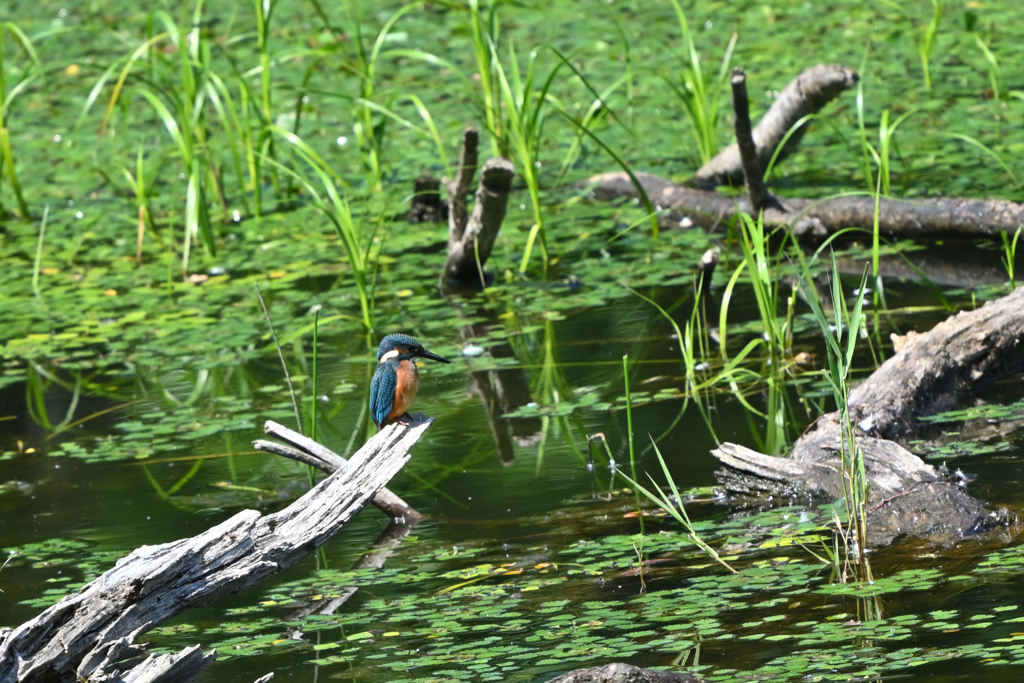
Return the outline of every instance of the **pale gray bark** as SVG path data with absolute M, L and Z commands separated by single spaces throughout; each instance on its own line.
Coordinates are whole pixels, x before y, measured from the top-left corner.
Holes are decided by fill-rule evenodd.
M 268 420 L 264 426 L 265 432 L 291 444 L 294 448 L 264 440 L 253 440 L 253 447 L 257 450 L 263 450 L 308 464 L 329 474 L 346 466 L 347 461 L 343 457 L 319 443 L 274 421 Z M 384 512 L 397 522 L 414 524 L 422 519 L 422 515 L 385 486 L 371 500 L 372 504 Z
M 704 679 L 690 673 L 671 672 L 646 669 L 623 663 L 616 663 L 590 669 L 576 669 L 551 680 L 547 683 L 701 683 Z
M 195 537 L 135 550 L 100 577 L 22 625 L 4 633 L 0 648 L 0 683 L 66 680 L 112 674 L 111 669 L 121 654 L 132 653 L 132 643 L 142 632 L 187 609 L 208 604 L 221 596 L 253 587 L 312 553 L 348 523 L 409 460 L 409 451 L 433 421 L 420 414 L 408 425 L 393 424 L 383 429 L 361 448 L 346 467 L 334 473 L 282 511 L 267 515 L 251 510 L 243 511 Z

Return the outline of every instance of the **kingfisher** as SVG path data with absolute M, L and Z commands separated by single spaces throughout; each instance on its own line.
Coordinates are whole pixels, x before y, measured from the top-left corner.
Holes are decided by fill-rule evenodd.
M 371 416 L 378 430 L 397 421 L 407 412 L 417 392 L 419 380 L 415 358 L 425 358 L 444 363 L 451 363 L 447 359 L 428 351 L 413 337 L 399 333 L 388 335 L 382 339 L 377 353 L 378 365 L 371 380 L 369 406 Z

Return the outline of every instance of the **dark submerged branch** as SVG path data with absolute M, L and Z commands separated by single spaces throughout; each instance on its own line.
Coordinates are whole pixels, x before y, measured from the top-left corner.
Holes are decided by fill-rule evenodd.
M 743 173 L 754 215 L 758 214 L 771 205 L 777 205 L 768 192 L 764 182 L 756 148 L 751 132 L 751 125 L 749 115 L 749 102 L 747 93 L 745 72 L 739 68 L 734 68 L 731 79 L 734 113 L 734 127 L 741 159 Z

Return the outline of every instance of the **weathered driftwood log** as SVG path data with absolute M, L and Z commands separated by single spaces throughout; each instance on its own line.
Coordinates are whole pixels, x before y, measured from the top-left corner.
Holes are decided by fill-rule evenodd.
M 765 169 L 776 149 L 792 126 L 806 115 L 816 113 L 844 91 L 855 86 L 859 78 L 857 72 L 842 65 L 816 65 L 805 70 L 787 85 L 754 130 L 752 136 L 757 149 L 758 166 Z M 743 168 L 739 148 L 733 143 L 696 171 L 693 181 L 696 186 L 711 189 L 720 185 L 740 186 L 744 181 Z M 795 131 L 787 141 L 777 157 L 776 164 L 795 152 L 808 126 L 804 125 Z
M 549 680 L 548 683 L 700 683 L 705 680 L 693 674 L 685 673 L 650 670 L 622 663 L 616 663 L 590 669 L 578 669 Z
M 255 440 L 251 443 L 255 449 L 269 452 L 313 466 L 329 475 L 346 466 L 347 462 L 343 457 L 319 443 L 274 421 L 268 420 L 264 426 L 265 432 L 291 444 L 293 448 L 265 440 Z M 423 516 L 385 486 L 372 498 L 371 503 L 397 522 L 414 524 L 422 520 Z
M 961 198 L 899 199 L 882 196 L 878 202 L 880 234 L 897 238 L 998 237 L 1001 232 L 1013 232 L 1024 223 L 1024 205 L 1004 200 L 980 200 Z M 655 206 L 672 211 L 662 215 L 661 222 L 667 227 L 686 227 L 696 224 L 710 229 L 729 221 L 740 212 L 756 215 L 747 196 L 736 198 L 710 191 L 687 188 L 648 173 L 638 172 L 636 176 Z M 873 228 L 875 199 L 868 196 L 839 197 L 823 200 L 776 197 L 783 209 L 769 208 L 764 213 L 765 224 L 772 226 L 789 225 L 797 237 L 821 238 L 848 227 Z M 592 197 L 605 200 L 623 197 L 639 197 L 630 178 L 623 172 L 612 172 L 590 177 Z
M 666 227 L 699 225 L 711 229 L 732 219 L 740 212 L 756 215 L 764 207 L 764 222 L 771 226 L 788 226 L 796 237 L 821 238 L 849 227 L 873 228 L 877 201 L 871 196 L 845 196 L 822 200 L 774 197 L 754 187 L 754 202 L 748 197 L 735 198 L 704 189 L 693 189 L 689 184 L 708 189 L 724 184 L 738 186 L 744 181 L 744 162 L 753 169 L 755 157 L 748 145 L 751 138 L 756 148 L 756 167 L 763 170 L 789 127 L 803 116 L 818 110 L 832 98 L 857 82 L 857 73 L 844 67 L 820 65 L 807 70 L 791 83 L 750 135 L 746 135 L 749 114 L 746 98 L 734 96 L 737 144 L 732 145 L 702 167 L 690 183 L 679 185 L 648 173 L 634 173 L 652 203 L 661 209 L 671 209 L 659 218 Z M 1024 205 L 1002 200 L 978 200 L 962 198 L 932 198 L 905 200 L 883 197 L 877 202 L 879 231 L 884 235 L 900 238 L 997 237 L 1001 232 L 1014 231 L 1024 223 Z M 595 198 L 638 197 L 637 189 L 628 175 L 620 171 L 593 176 L 587 181 Z M 805 125 L 789 138 L 777 161 L 796 149 L 804 131 Z
M 864 456 L 870 491 L 869 537 L 873 545 L 887 544 L 899 533 L 942 540 L 950 540 L 1005 525 L 1015 520 L 1006 510 L 991 511 L 963 491 L 964 480 L 926 463 L 891 440 L 905 436 L 922 416 L 948 409 L 987 383 L 1024 371 L 1024 288 L 975 310 L 962 312 L 922 334 L 911 336 L 899 351 L 851 393 L 850 400 L 856 422 L 856 441 Z M 834 412 L 821 419 L 812 430 L 798 440 L 788 458 L 774 458 L 734 444 L 724 444 L 712 453 L 727 467 L 716 474 L 727 491 L 739 496 L 774 496 L 780 499 L 809 497 L 842 498 L 842 484 L 837 466 L 841 444 L 839 417 Z
M 972 311 L 961 312 L 922 334 L 909 334 L 900 350 L 865 381 L 851 391 L 850 402 L 857 415 L 859 427 L 867 433 L 884 438 L 899 439 L 914 427 L 919 417 L 950 409 L 979 388 L 994 381 L 1024 371 L 1024 286 L 1010 294 Z
M 482 288 L 487 285 L 483 267 L 489 257 L 506 212 L 514 169 L 512 162 L 503 158 L 491 158 L 482 167 L 480 182 L 476 192 L 474 209 L 464 229 L 456 240 L 450 235 L 448 253 L 442 277 L 461 282 L 478 282 Z
M 118 562 L 111 570 L 26 623 L 0 635 L 0 683 L 92 679 L 141 680 L 115 664 L 125 655 L 136 653 L 133 644 L 137 637 L 161 622 L 185 610 L 210 603 L 221 596 L 252 587 L 312 553 L 351 520 L 409 459 L 409 451 L 433 421 L 418 413 L 409 425 L 390 425 L 373 437 L 354 455 L 348 466 L 328 477 L 286 509 L 268 516 L 248 509 L 197 536 L 155 546 L 143 546 Z

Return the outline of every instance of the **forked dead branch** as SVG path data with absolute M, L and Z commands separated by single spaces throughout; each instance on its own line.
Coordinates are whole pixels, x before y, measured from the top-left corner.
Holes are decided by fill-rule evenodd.
M 873 228 L 877 208 L 880 234 L 899 238 L 996 237 L 1003 231 L 1013 232 L 1024 223 L 1024 205 L 999 199 L 980 200 L 954 197 L 913 199 L 902 199 L 866 195 L 811 199 L 773 197 L 778 203 L 764 208 L 765 225 L 789 227 L 795 236 L 822 238 L 848 227 Z M 669 210 L 662 217 L 662 222 L 669 227 L 694 224 L 710 228 L 731 220 L 740 212 L 756 215 L 758 206 L 747 195 L 736 198 L 712 190 L 719 185 L 738 187 L 744 184 L 744 165 L 740 147 L 734 143 L 698 170 L 688 184 L 677 184 L 648 173 L 635 173 L 654 205 Z M 764 169 L 790 128 L 808 114 L 815 113 L 857 82 L 857 72 L 839 65 L 818 65 L 804 71 L 786 87 L 752 133 L 758 167 Z M 622 171 L 595 175 L 588 181 L 596 198 L 638 197 L 633 181 Z M 776 164 L 794 152 L 806 129 L 806 125 L 796 129 L 779 151 Z M 742 119 L 742 111 L 736 111 L 737 118 Z

